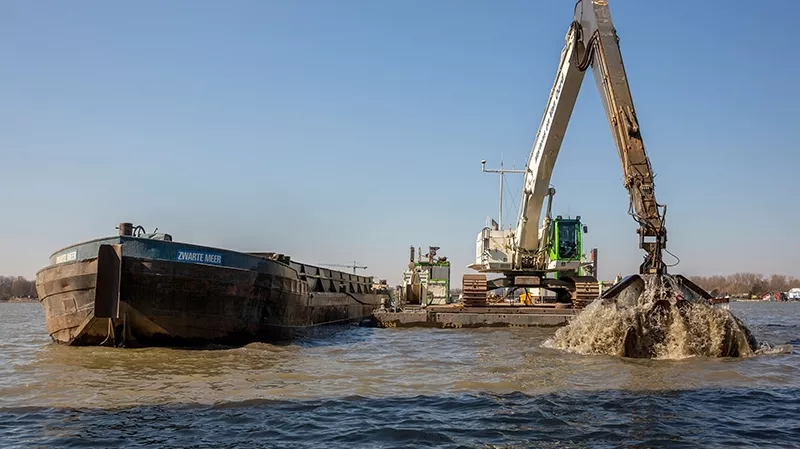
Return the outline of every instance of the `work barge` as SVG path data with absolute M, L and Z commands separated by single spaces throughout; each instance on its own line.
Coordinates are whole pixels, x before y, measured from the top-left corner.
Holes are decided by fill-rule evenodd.
M 600 282 L 585 285 L 581 290 L 574 290 L 569 299 L 547 295 L 543 289 L 531 289 L 507 288 L 494 295 L 495 290 L 488 290 L 484 276 L 466 275 L 465 282 L 471 282 L 479 293 L 464 291 L 456 299 L 447 294 L 444 301 L 438 301 L 442 297 L 431 290 L 431 279 L 438 277 L 442 285 L 450 285 L 450 270 L 442 271 L 441 267 L 450 265 L 446 257 L 435 257 L 439 247 L 432 246 L 422 259 L 415 256 L 415 248 L 411 246 L 408 269 L 403 272 L 402 283 L 396 288 L 389 304 L 383 304 L 373 314 L 373 324 L 380 328 L 417 327 L 450 328 L 504 327 L 551 327 L 564 326 L 586 306 L 599 296 L 604 283 Z M 597 266 L 596 250 L 593 250 L 591 267 L 594 271 Z M 438 270 L 441 274 L 437 276 L 432 275 Z M 531 292 L 537 296 L 534 302 Z M 516 297 L 519 292 L 523 294 Z
M 388 307 L 384 304 L 373 313 L 372 325 L 382 328 L 409 328 L 416 327 L 439 328 L 525 327 L 564 327 L 590 304 L 604 293 L 609 293 L 626 288 L 634 277 L 630 276 L 610 283 L 600 283 L 600 290 L 594 300 L 582 298 L 569 303 L 538 302 L 526 305 L 515 302 L 491 302 L 487 301 L 481 304 L 464 300 L 444 305 L 432 305 L 408 304 L 399 296 L 399 301 Z M 729 298 L 710 298 L 709 305 L 727 309 L 729 305 Z
M 254 342 L 274 342 L 294 339 L 324 325 L 360 322 L 378 308 L 388 291 L 384 284 L 372 278 L 298 262 L 283 254 L 271 252 L 243 252 L 173 241 L 171 234 L 145 232 L 143 227 L 121 222 L 117 235 L 74 244 L 52 254 L 48 265 L 36 274 L 36 288 L 45 313 L 47 331 L 54 342 L 74 346 L 202 346 L 212 344 L 239 346 Z
M 423 327 L 438 328 L 469 328 L 492 327 L 557 327 L 567 325 L 572 318 L 578 314 L 580 310 L 566 307 L 528 306 L 520 306 L 501 304 L 488 304 L 484 307 L 466 307 L 460 304 L 430 306 L 422 308 L 410 308 L 394 309 L 386 308 L 375 310 L 374 317 L 376 325 L 383 328 Z

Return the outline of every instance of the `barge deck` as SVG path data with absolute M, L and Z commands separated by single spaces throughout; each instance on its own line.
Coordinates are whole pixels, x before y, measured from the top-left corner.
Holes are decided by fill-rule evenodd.
M 422 327 L 445 328 L 509 327 L 557 327 L 565 325 L 581 311 L 568 307 L 561 308 L 549 306 L 520 306 L 500 304 L 483 307 L 466 307 L 459 304 L 451 304 L 416 308 L 405 308 L 401 310 L 379 309 L 373 313 L 374 323 L 377 327 L 385 328 Z

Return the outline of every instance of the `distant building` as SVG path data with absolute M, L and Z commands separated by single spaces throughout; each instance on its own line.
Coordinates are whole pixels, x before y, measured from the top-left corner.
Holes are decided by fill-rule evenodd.
M 770 292 L 762 296 L 762 300 L 765 301 L 785 301 L 787 300 L 787 296 L 785 293 L 781 292 Z

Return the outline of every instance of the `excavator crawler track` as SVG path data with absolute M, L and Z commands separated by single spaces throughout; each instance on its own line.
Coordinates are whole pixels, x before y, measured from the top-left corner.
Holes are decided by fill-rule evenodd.
M 572 296 L 573 308 L 580 309 L 584 308 L 595 300 L 600 296 L 600 285 L 596 278 L 589 276 L 578 276 L 570 278 L 574 285 L 574 290 L 572 290 Z
M 486 275 L 482 274 L 464 274 L 462 282 L 463 305 L 466 307 L 482 307 L 487 305 L 487 282 Z

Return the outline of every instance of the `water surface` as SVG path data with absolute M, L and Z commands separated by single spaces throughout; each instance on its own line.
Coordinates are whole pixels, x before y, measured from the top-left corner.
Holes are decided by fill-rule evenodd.
M 800 303 L 733 303 L 732 309 L 760 339 L 776 344 L 794 343 L 794 352 L 741 359 L 640 360 L 570 354 L 540 346 L 555 333 L 553 329 L 522 328 L 465 330 L 340 328 L 288 345 L 253 344 L 242 348 L 209 350 L 73 348 L 50 343 L 39 304 L 0 304 L 0 447 L 532 447 L 800 447 Z

